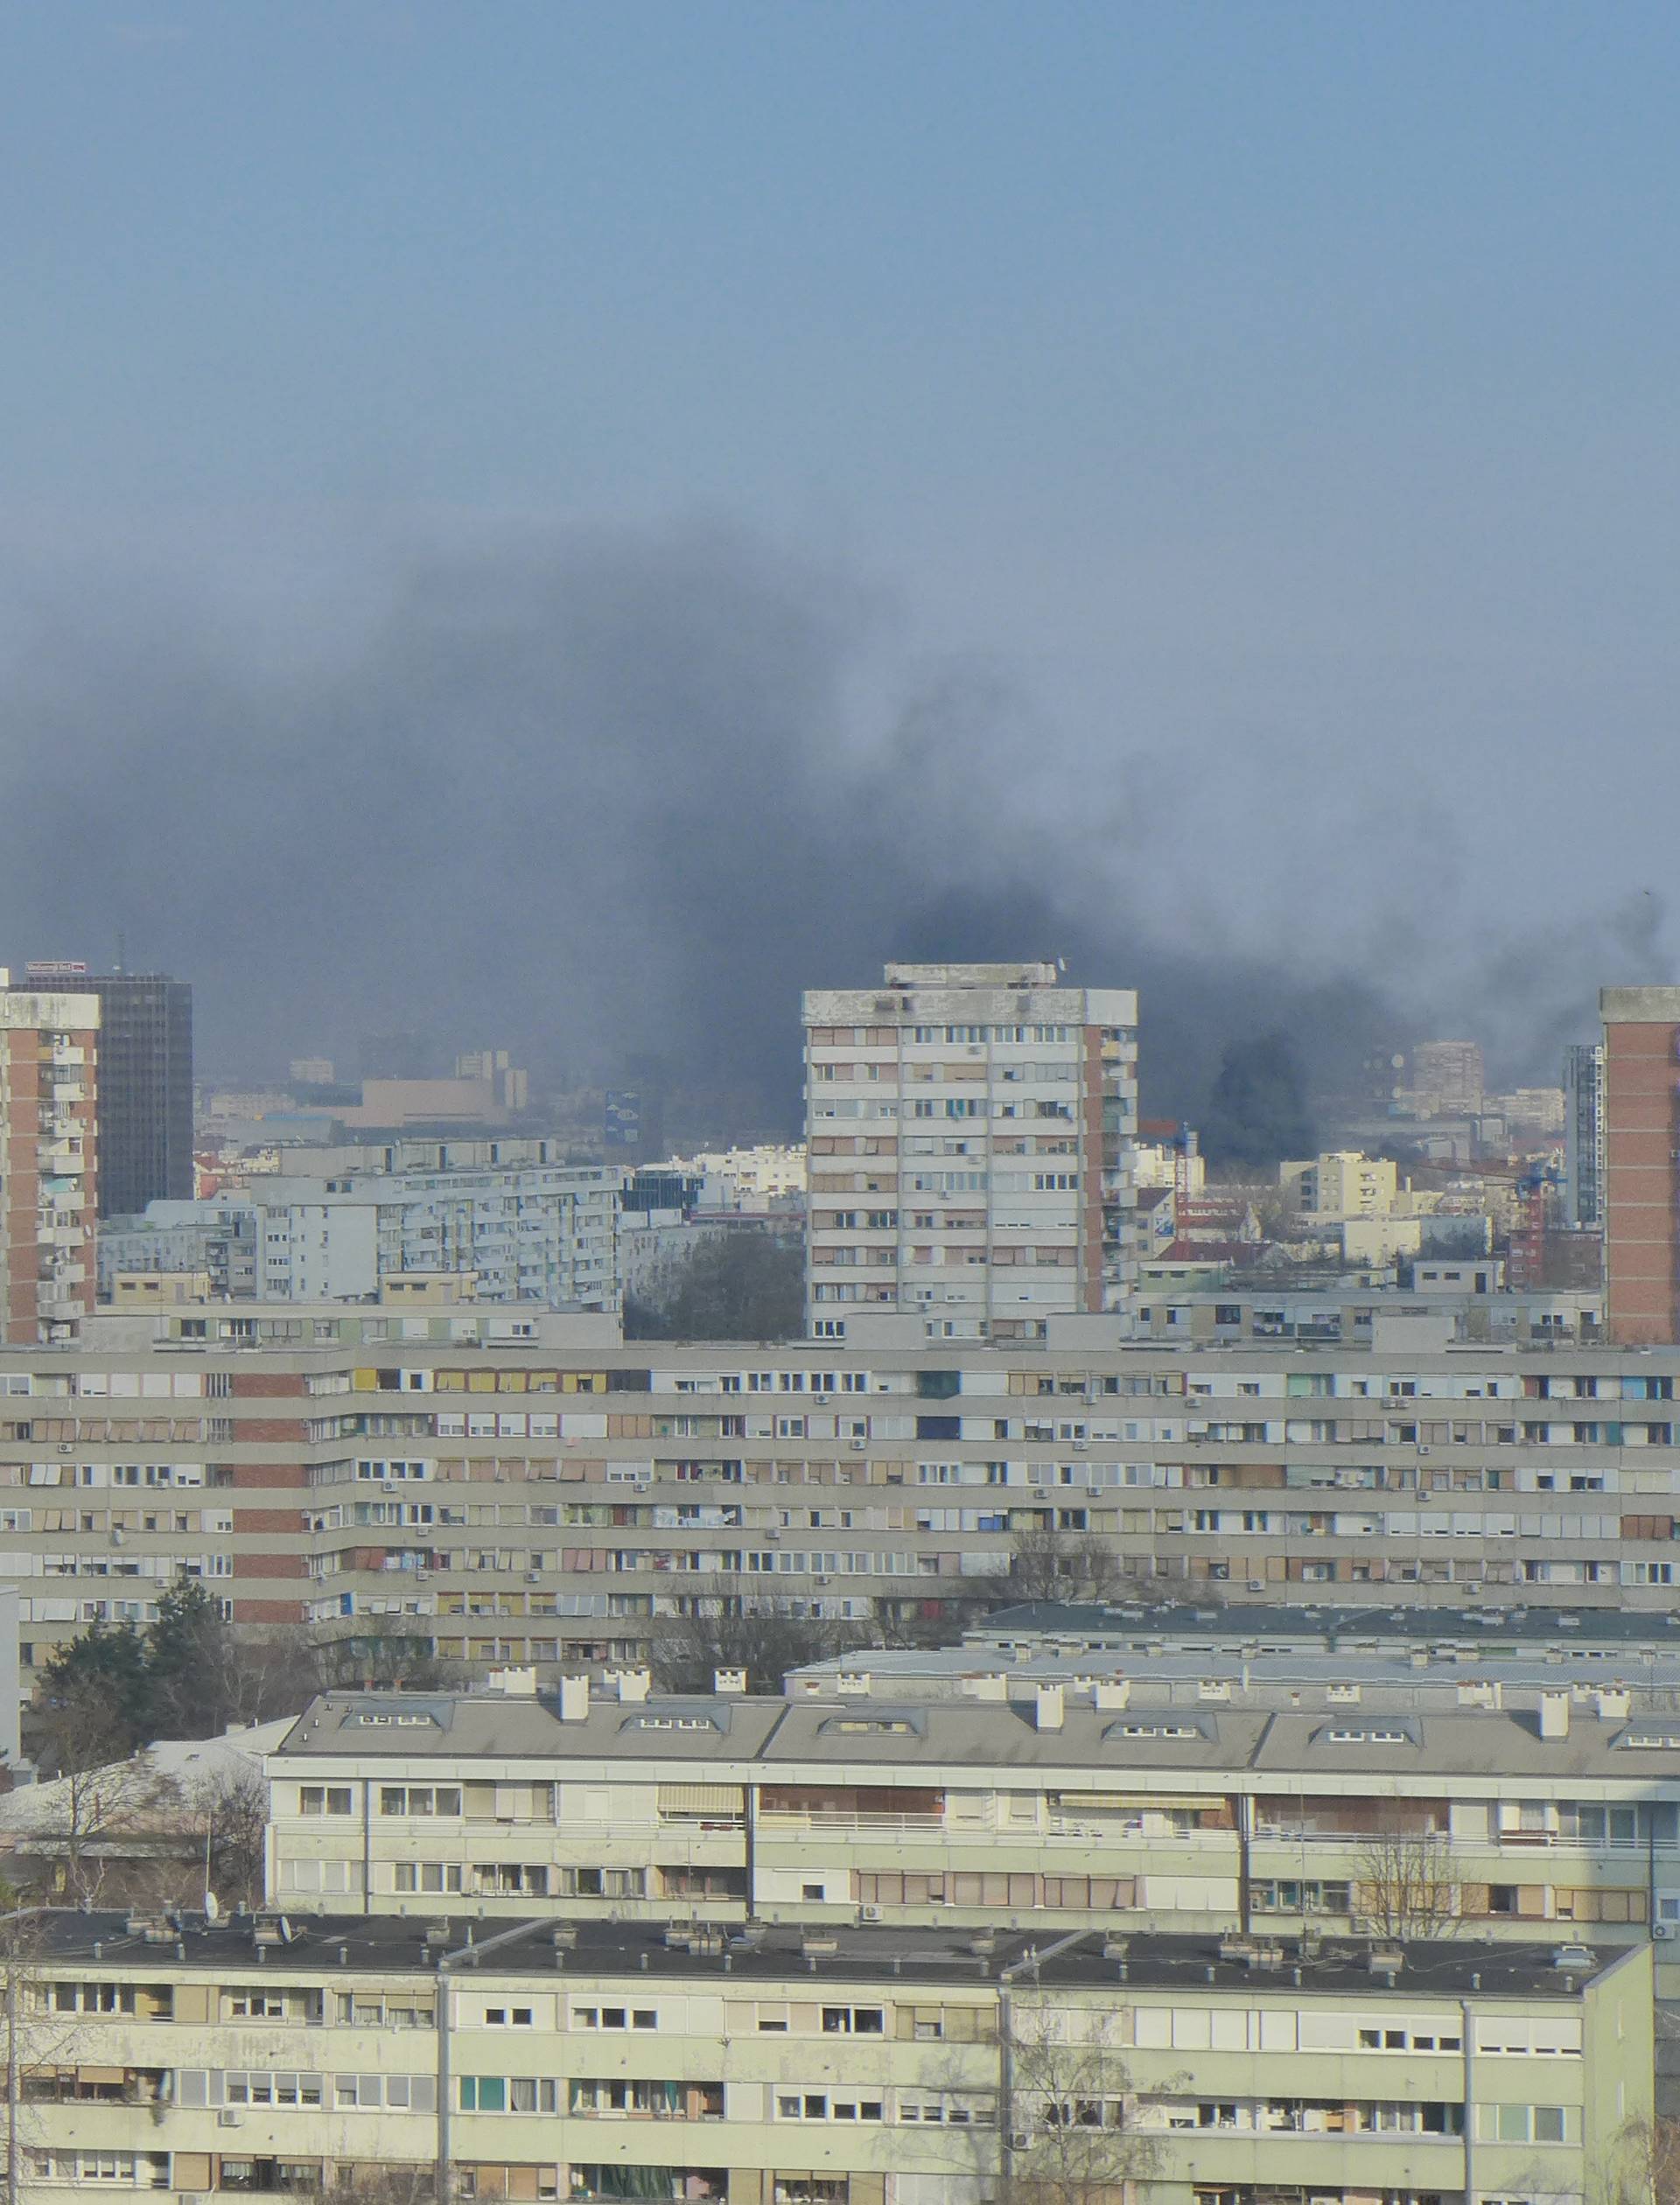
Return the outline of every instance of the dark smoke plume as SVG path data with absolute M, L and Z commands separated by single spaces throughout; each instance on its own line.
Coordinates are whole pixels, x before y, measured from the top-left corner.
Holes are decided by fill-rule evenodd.
M 1302 1074 L 1296 1052 L 1286 1036 L 1272 1033 L 1227 1045 L 1201 1124 L 1200 1146 L 1210 1165 L 1268 1171 L 1283 1158 L 1313 1154 L 1316 1137 L 1308 1112 Z
M 647 1051 L 696 1076 L 760 1087 L 794 1120 L 801 986 L 866 984 L 886 956 L 1065 956 L 1076 978 L 1141 990 L 1146 1111 L 1199 1113 L 1228 1041 L 1287 1034 L 1315 1084 L 1346 1082 L 1369 1053 L 1452 1023 L 1395 980 L 1305 959 L 1292 942 L 1237 945 L 1127 886 L 1132 853 L 1168 822 L 1127 811 L 1136 746 L 1097 753 L 1070 775 L 1012 682 L 990 667 L 884 674 L 895 634 L 891 611 L 851 579 L 720 529 L 657 533 L 518 534 L 372 564 L 326 618 L 261 602 L 255 616 L 197 578 L 72 574 L 16 584 L 0 663 L 0 747 L 9 798 L 0 816 L 0 962 L 63 954 L 168 967 L 198 984 L 202 1062 L 269 1071 L 304 1049 L 353 1055 L 359 1034 L 424 1027 L 445 1048 L 502 1042 L 543 1068 L 601 1068 Z M 1522 1007 L 1512 1053 L 1542 1034 L 1532 1073 L 1555 1078 L 1556 1043 L 1588 1025 L 1596 981 L 1578 938 L 1564 981 L 1515 952 L 1488 973 L 1488 992 Z

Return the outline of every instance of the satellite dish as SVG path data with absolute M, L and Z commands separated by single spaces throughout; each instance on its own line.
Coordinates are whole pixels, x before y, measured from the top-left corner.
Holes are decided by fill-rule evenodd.
M 204 1909 L 206 1923 L 214 1925 L 219 1919 L 221 1912 L 220 1903 L 213 1891 L 206 1889 L 204 1894 Z

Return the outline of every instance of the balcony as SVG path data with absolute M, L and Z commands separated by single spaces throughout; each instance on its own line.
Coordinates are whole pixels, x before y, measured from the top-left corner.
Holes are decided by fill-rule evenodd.
M 107 2104 L 126 2106 L 157 2106 L 164 2103 L 165 2070 L 87 2065 L 46 2068 L 25 2071 L 21 2081 L 23 2102 L 29 2104 Z
M 761 1838 L 845 1837 L 889 1841 L 956 1838 L 966 1834 L 980 1839 L 991 1835 L 990 1824 L 965 1833 L 953 1830 L 938 1814 L 870 1815 L 816 1811 L 803 1813 L 761 1811 L 757 1819 L 756 1828 Z

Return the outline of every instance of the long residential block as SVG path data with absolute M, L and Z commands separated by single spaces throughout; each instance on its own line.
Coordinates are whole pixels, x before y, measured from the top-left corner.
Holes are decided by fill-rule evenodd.
M 715 2200 L 732 2205 L 978 2205 L 998 2195 L 1138 2199 L 1141 2205 L 1371 2205 L 1371 2201 L 1574 2201 L 1636 2194 L 1654 2090 L 1648 1955 L 1477 1944 L 1326 1945 L 1303 1959 L 1258 1941 L 1082 1936 L 1042 1947 L 1012 1934 L 710 1930 L 522 1922 L 470 1947 L 398 1919 L 149 1925 L 100 1915 L 48 1916 L 19 1996 L 19 2173 L 32 2197 L 85 2189 L 530 2200 Z
M 1671 1942 L 1680 1928 L 1680 1716 L 1634 1710 L 1624 1690 L 1574 1707 L 1566 1691 L 1545 1695 L 1536 1711 L 1471 1706 L 1422 1715 L 1343 1698 L 1313 1710 L 1189 1705 L 1123 1677 L 1037 1684 L 1025 1698 L 953 1699 L 873 1690 L 866 1675 L 825 1698 L 660 1698 L 644 1671 L 628 1670 L 605 1699 L 582 1678 L 566 1680 L 556 1699 L 494 1691 L 464 1697 L 335 1695 L 316 1701 L 270 1759 L 270 1893 L 287 1908 L 514 1914 L 538 1900 L 571 1915 L 657 1918 L 694 1908 L 731 1919 L 1041 1924 L 1051 1935 L 1091 1922 L 1242 1932 L 1284 1923 L 1347 1932 L 1531 1936 L 1543 1923 L 1615 1944 Z
M 1676 1586 L 1676 1354 L 1581 1348 L 1167 1348 L 1116 1344 L 624 1344 L 612 1320 L 506 1310 L 402 1315 L 338 1306 L 233 1311 L 211 1305 L 90 1320 L 78 1345 L 0 1351 L 0 1578 L 19 1589 L 24 1664 L 95 1619 L 145 1620 L 164 1584 L 182 1573 L 217 1583 L 238 1623 L 313 1625 L 354 1637 L 410 1634 L 468 1664 L 559 1667 L 645 1662 L 682 1615 L 730 1605 L 944 1630 L 1000 1598 L 1025 1531 L 1110 1542 L 1123 1578 L 1153 1600 L 1430 1606 L 1643 1615 L 1661 1639 Z

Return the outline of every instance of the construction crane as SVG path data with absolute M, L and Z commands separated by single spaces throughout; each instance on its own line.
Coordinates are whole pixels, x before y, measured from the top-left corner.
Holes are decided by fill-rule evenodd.
M 1518 1222 L 1509 1238 L 1510 1286 L 1520 1291 L 1536 1290 L 1544 1284 L 1545 1259 L 1546 1189 L 1561 1183 L 1563 1175 L 1555 1165 L 1535 1160 L 1525 1166 L 1514 1179 L 1514 1190 L 1519 1204 Z
M 1562 1183 L 1564 1175 L 1554 1163 L 1538 1158 L 1502 1164 L 1490 1162 L 1450 1167 L 1454 1175 L 1509 1183 L 1517 1211 L 1508 1238 L 1508 1284 L 1514 1290 L 1530 1291 L 1543 1284 L 1545 1264 L 1546 1189 Z

